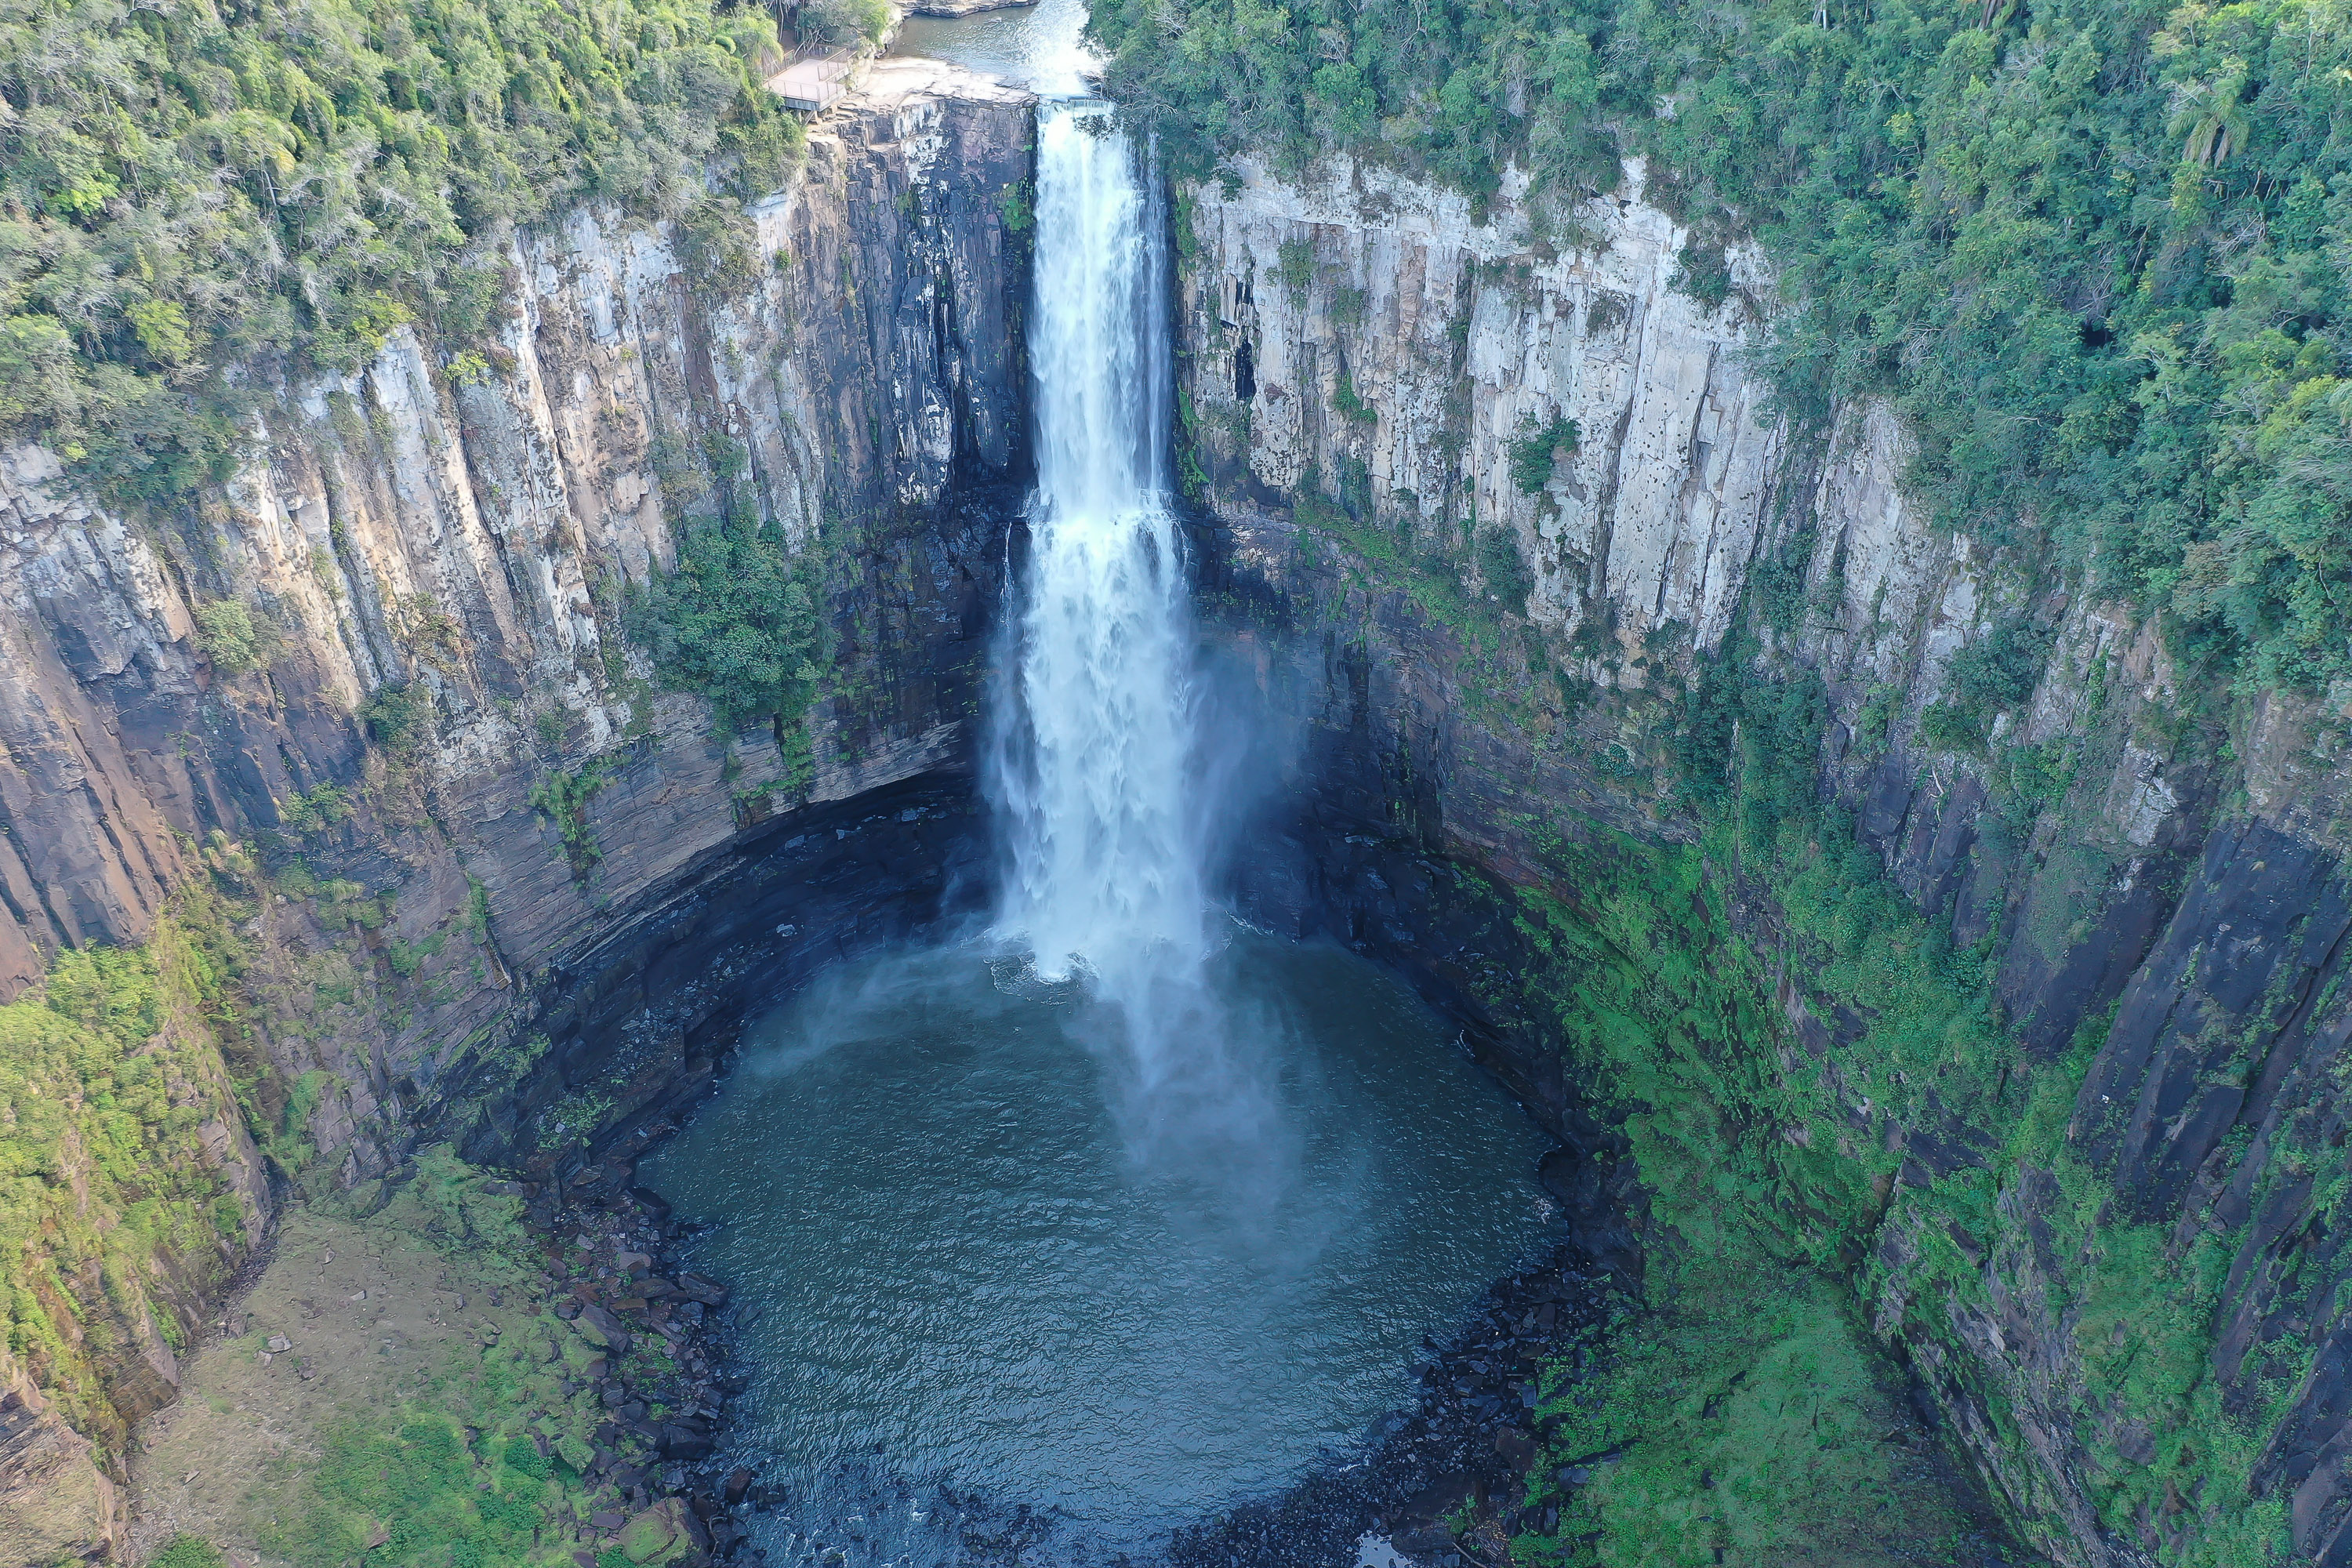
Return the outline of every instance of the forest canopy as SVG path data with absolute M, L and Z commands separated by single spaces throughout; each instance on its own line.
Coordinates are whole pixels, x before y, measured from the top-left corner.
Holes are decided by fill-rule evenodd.
M 1341 149 L 1489 196 L 1510 164 L 1531 175 L 1536 215 L 1572 241 L 1577 200 L 1617 186 L 1623 157 L 1647 159 L 1647 193 L 1692 226 L 1683 286 L 1717 300 L 1729 289 L 1724 243 L 1753 236 L 1778 279 L 1764 359 L 1784 413 L 1815 434 L 1856 397 L 1891 396 L 1918 440 L 1911 487 L 1945 524 L 2014 551 L 2051 552 L 2080 583 L 2163 613 L 2174 649 L 2246 686 L 2330 687 L 2352 672 L 2352 398 L 2343 321 L 2352 249 L 2352 11 L 2340 0 L 2257 0 L 2233 5 L 2090 0 L 1095 0 L 1092 25 L 1112 59 L 1111 90 L 1156 125 L 1178 165 L 1198 175 L 1243 150 L 1285 172 Z
M 234 453 L 254 371 L 354 368 L 408 321 L 459 343 L 489 321 L 506 288 L 499 244 L 510 230 L 591 196 L 666 215 L 713 198 L 710 172 L 745 190 L 772 188 L 799 153 L 801 128 L 759 85 L 778 37 L 768 11 L 697 0 L 0 0 L 0 436 L 37 436 L 117 497 L 166 498 L 219 472 Z

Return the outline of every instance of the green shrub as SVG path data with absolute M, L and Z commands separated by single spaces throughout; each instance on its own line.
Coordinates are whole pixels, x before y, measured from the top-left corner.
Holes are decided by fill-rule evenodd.
M 527 1436 L 516 1436 L 508 1440 L 502 1452 L 504 1464 L 523 1476 L 544 1480 L 551 1475 L 550 1461 Z
M 1006 232 L 1024 236 L 1034 226 L 1034 208 L 1024 184 L 1007 186 L 1000 197 L 1000 212 Z
M 1810 521 L 1791 533 L 1778 549 L 1759 553 L 1750 566 L 1746 588 L 1748 606 L 1759 624 L 1786 634 L 1797 630 L 1804 605 L 1806 582 L 1816 536 Z
M 322 783 L 308 792 L 298 794 L 277 803 L 283 829 L 306 837 L 321 834 L 352 816 L 356 812 L 344 790 L 331 783 Z
M 1539 495 L 1546 489 L 1560 457 L 1575 453 L 1580 442 L 1580 431 L 1575 421 L 1558 413 L 1548 422 L 1539 422 L 1532 413 L 1523 415 L 1507 448 L 1508 469 L 1515 488 L 1526 495 Z
M 1719 308 L 1728 298 L 1734 287 L 1723 246 L 1705 245 L 1693 241 L 1677 253 L 1677 268 L 1670 281 L 1670 287 L 1684 292 L 1711 309 Z
M 699 694 L 711 703 L 719 728 L 727 733 L 761 718 L 775 720 L 780 732 L 798 725 L 821 680 L 823 630 L 818 610 L 821 578 L 815 560 L 790 552 L 775 525 L 725 517 L 689 521 L 681 531 L 675 571 L 659 578 L 639 595 L 632 610 L 632 631 L 652 655 L 657 676 L 666 686 Z
M 219 671 L 232 675 L 250 672 L 267 664 L 278 643 L 274 629 L 266 619 L 257 621 L 247 605 L 236 600 L 218 600 L 197 605 L 194 613 L 198 645 Z
M 553 770 L 532 784 L 528 795 L 529 804 L 556 827 L 575 877 L 584 879 L 602 856 L 586 819 L 587 806 L 592 800 L 614 776 L 608 763 L 597 759 L 577 771 Z
M 1293 238 L 1279 242 L 1275 276 L 1295 300 L 1302 302 L 1314 277 L 1314 254 L 1311 243 L 1306 238 Z
M 415 684 L 387 684 L 378 687 L 362 704 L 358 713 L 371 739 L 385 750 L 398 756 L 413 753 L 431 716 L 433 705 L 432 692 Z
M 467 350 L 451 356 L 446 367 L 451 384 L 462 387 L 469 387 L 486 384 L 492 379 L 494 372 L 490 361 L 476 351 Z
M 1516 532 L 1507 525 L 1495 525 L 1480 531 L 1476 538 L 1476 558 L 1479 574 L 1487 593 L 1513 612 L 1523 612 L 1534 582 L 1520 553 Z
M 2001 712 L 2015 710 L 2033 694 L 2048 658 L 2054 633 L 2021 618 L 2006 619 L 1954 654 L 1946 668 L 1944 698 L 1923 713 L 1922 732 L 1937 746 L 1948 750 L 1979 750 L 1987 742 L 1993 719 Z
M 890 13 L 886 0 L 803 0 L 798 10 L 800 29 L 804 36 L 836 45 L 864 42 L 878 44 L 889 26 Z
M 224 1559 L 221 1552 L 207 1540 L 192 1534 L 182 1533 L 173 1537 L 156 1555 L 149 1560 L 148 1568 L 223 1568 Z

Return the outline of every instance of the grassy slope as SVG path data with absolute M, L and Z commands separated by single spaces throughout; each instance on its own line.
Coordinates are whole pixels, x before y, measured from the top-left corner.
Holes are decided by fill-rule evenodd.
M 420 1155 L 415 1175 L 379 1214 L 357 1220 L 313 1201 L 289 1214 L 272 1264 L 240 1303 L 242 1333 L 210 1347 L 190 1365 L 184 1401 L 155 1423 L 137 1468 L 139 1533 L 147 1540 L 182 1534 L 299 1568 L 331 1568 L 359 1561 L 376 1568 L 564 1568 L 590 1534 L 586 1521 L 598 1510 L 627 1510 L 617 1491 L 583 1480 L 603 1411 L 589 1388 L 564 1389 L 599 1352 L 551 1310 L 540 1240 L 522 1227 L 520 1199 L 487 1189 L 482 1175 L 438 1147 Z M 648 1376 L 667 1351 L 663 1335 L 647 1333 L 632 1352 L 631 1376 Z M 265 1363 L 258 1353 L 281 1331 L 295 1348 Z

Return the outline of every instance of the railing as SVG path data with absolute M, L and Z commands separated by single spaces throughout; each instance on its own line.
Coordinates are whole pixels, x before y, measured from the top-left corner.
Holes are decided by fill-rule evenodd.
M 820 112 L 849 92 L 849 74 L 858 60 L 855 47 L 843 47 L 822 57 L 798 59 L 767 80 L 767 86 L 792 110 L 810 113 Z

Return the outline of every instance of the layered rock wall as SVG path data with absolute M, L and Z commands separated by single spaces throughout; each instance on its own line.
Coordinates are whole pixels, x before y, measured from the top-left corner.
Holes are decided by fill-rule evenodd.
M 1294 855 L 1257 854 L 1237 880 L 1267 917 L 1389 955 L 1484 1031 L 1489 1058 L 1586 1158 L 1571 1192 L 1596 1215 L 1640 1214 L 1638 1173 L 1611 1168 L 1624 1142 L 1588 1113 L 1595 1087 L 1563 1080 L 1559 1047 L 1490 1005 L 1540 962 L 1496 888 L 1554 886 L 1546 846 L 1607 827 L 1672 842 L 1697 829 L 1675 794 L 1685 691 L 1726 637 L 1748 580 L 1769 561 L 1787 605 L 1755 634 L 1753 678 L 1811 671 L 1826 700 L 1818 775 L 1897 886 L 1959 946 L 1988 952 L 2001 1019 L 2024 1060 L 2082 1074 L 2061 1162 L 2095 1173 L 2102 1224 L 2161 1226 L 2166 1258 L 2226 1255 L 2226 1280 L 2199 1321 L 2115 1329 L 2187 1338 L 2232 1419 L 2284 1407 L 2252 1466 L 2257 1502 L 2284 1509 L 2297 1553 L 2352 1563 L 2347 1382 L 2338 1183 L 2352 1003 L 2338 978 L 2347 925 L 2339 757 L 2307 706 L 2273 696 L 2237 719 L 2173 669 L 2156 628 L 2127 608 L 2069 595 L 2046 567 L 1936 528 L 1905 492 L 1906 437 L 1885 406 L 1847 407 L 1824 437 L 1776 420 L 1748 356 L 1771 283 L 1735 248 L 1731 296 L 1711 308 L 1675 286 L 1684 232 L 1643 197 L 1639 168 L 1567 238 L 1533 236 L 1508 186 L 1490 207 L 1347 162 L 1289 183 L 1244 163 L 1181 203 L 1182 388 L 1206 526 L 1201 551 L 1272 711 L 1298 719 L 1286 751 L 1320 792 L 1283 827 Z M 2013 1521 L 2059 1562 L 2115 1565 L 2196 1546 L 2211 1519 L 2189 1494 L 2118 1521 L 2108 1498 L 2131 1469 L 2189 1464 L 2196 1433 L 2158 1431 L 2093 1390 L 2084 1300 L 2109 1260 L 2054 1240 L 2050 1219 L 2082 1200 L 2047 1169 L 1996 1167 L 2009 1127 L 1896 1116 L 1823 1077 L 1852 1135 L 1900 1153 L 1899 1184 L 1993 1167 L 1999 1233 L 1967 1240 L 1978 1280 L 1950 1296 L 1918 1264 L 1930 1243 L 1890 1204 L 1856 1305 L 1916 1369 Z M 1968 746 L 1935 721 L 1953 710 L 1955 656 L 2021 625 L 2047 653 L 2034 687 Z M 1778 970 L 1781 1071 L 1811 1076 L 1826 1047 L 1866 1030 L 1797 959 Z M 1759 952 L 1786 942 L 1780 890 L 1720 868 L 1725 904 Z M 1513 447 L 1563 416 L 1580 438 L 1545 472 Z M 1534 584 L 1523 605 L 1478 540 L 1501 528 Z
M 368 1197 L 425 1131 L 564 1180 L 625 1122 L 651 1123 L 687 1093 L 750 986 L 921 927 L 978 889 L 969 795 L 971 729 L 1024 454 L 1026 236 L 1005 222 L 1031 173 L 1032 105 L 1024 94 L 926 61 L 886 61 L 810 132 L 806 166 L 785 188 L 734 212 L 660 222 L 591 207 L 509 247 L 505 297 L 487 340 L 453 345 L 404 327 L 354 376 L 282 388 L 245 468 L 180 514 L 133 516 L 96 504 L 37 447 L 0 454 L 0 998 L 34 985 L 60 948 L 142 942 L 187 880 L 209 873 L 253 902 L 236 942 L 251 1004 L 211 1111 L 244 1151 L 221 1150 L 224 1173 L 262 1180 L 231 1092 L 244 1096 L 279 1177 Z M 806 723 L 719 733 L 701 700 L 666 690 L 631 631 L 633 595 L 674 562 L 679 520 L 726 507 L 815 564 L 824 666 Z M 6 1456 L 20 1481 L 77 1460 L 51 1416 L 10 1404 Z M 119 1406 L 139 1404 L 131 1356 L 109 1374 Z M 191 1331 L 203 1301 L 169 1300 Z M 102 1546 L 109 1522 L 74 1525 Z
M 1238 190 L 1202 186 L 1187 207 L 1183 306 L 1191 353 L 1185 379 L 1211 473 L 1230 494 L 1241 480 L 1281 493 L 1308 476 L 1335 497 L 1359 474 L 1353 505 L 1427 548 L 1452 544 L 1480 525 L 1508 528 L 1536 577 L 1530 617 L 1570 637 L 1587 625 L 1633 648 L 1654 628 L 1675 623 L 1709 647 L 1721 638 L 1742 585 L 1786 444 L 1759 382 L 1738 358 L 1755 308 L 1744 291 L 1712 308 L 1673 288 L 1682 236 L 1667 215 L 1642 201 L 1638 164 L 1622 199 L 1593 208 L 1605 243 L 1579 250 L 1532 239 L 1509 196 L 1475 217 L 1468 197 L 1346 162 L 1308 185 L 1279 183 L 1244 163 Z M 1580 438 L 1530 493 L 1513 479 L 1511 447 L 1566 418 Z M 1764 290 L 1752 258 L 1734 253 L 1735 275 Z

